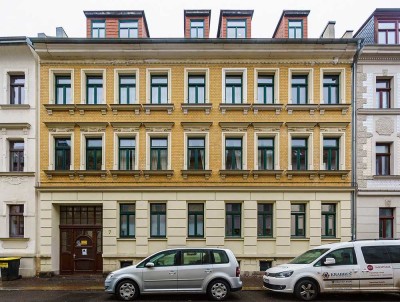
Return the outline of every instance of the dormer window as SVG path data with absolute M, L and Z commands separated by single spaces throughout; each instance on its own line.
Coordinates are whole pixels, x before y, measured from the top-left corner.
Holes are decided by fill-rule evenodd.
M 92 23 L 92 38 L 105 38 L 105 31 L 106 27 L 105 20 L 93 20 Z
M 190 23 L 190 37 L 193 38 L 204 38 L 204 20 L 191 20 Z
M 288 23 L 288 37 L 291 38 L 303 38 L 303 24 L 302 20 L 289 20 Z
M 399 42 L 399 37 L 396 38 L 396 32 L 399 33 L 399 27 L 398 22 L 397 22 L 391 21 L 393 22 L 379 22 L 378 25 L 378 44 L 396 44 L 396 40 L 398 44 Z
M 138 38 L 138 21 L 134 20 L 120 20 L 119 23 L 119 37 L 122 38 Z
M 227 20 L 227 38 L 246 38 L 246 21 L 244 20 Z

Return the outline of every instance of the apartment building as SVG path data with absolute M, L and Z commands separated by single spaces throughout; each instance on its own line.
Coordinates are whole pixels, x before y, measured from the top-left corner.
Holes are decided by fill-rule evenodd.
M 399 33 L 400 17 L 400 9 L 376 9 L 356 33 L 355 37 L 363 39 L 363 47 L 358 59 L 357 70 L 356 92 L 357 120 L 356 126 L 357 148 L 356 147 L 358 193 L 356 210 L 357 214 L 356 233 L 358 239 L 399 238 L 400 234 L 399 222 L 400 218 L 400 157 L 400 96 L 399 92 L 400 86 L 400 37 Z
M 37 200 L 35 188 L 37 181 L 35 172 L 37 168 L 37 130 L 36 126 L 37 118 L 37 60 L 34 52 L 24 36 L 0 38 L 0 82 L 3 88 L 0 94 L 0 216 L 0 257 L 16 256 L 21 257 L 20 272 L 21 276 L 33 276 L 36 272 L 36 226 L 37 210 L 36 206 Z
M 209 38 L 210 10 L 185 10 L 184 15 L 185 38 L 151 39 L 144 13 L 135 11 L 101 12 L 85 12 L 88 19 L 87 38 L 32 38 L 32 44 L 40 59 L 40 169 L 39 272 L 46 273 L 106 272 L 139 260 L 160 249 L 179 246 L 197 247 L 214 246 L 232 248 L 244 271 L 257 271 L 288 260 L 309 248 L 325 243 L 351 239 L 352 174 L 351 169 L 352 66 L 357 47 L 357 39 L 337 39 L 326 31 L 317 39 L 307 38 L 307 11 L 284 11 L 277 26 L 279 37 L 268 39 L 251 39 L 252 11 L 221 11 L 217 38 Z

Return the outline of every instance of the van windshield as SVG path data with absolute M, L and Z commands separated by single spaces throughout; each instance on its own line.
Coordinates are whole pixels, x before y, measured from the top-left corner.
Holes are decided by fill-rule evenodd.
M 330 249 L 314 249 L 310 250 L 297 257 L 290 262 L 288 263 L 293 264 L 309 264 L 318 258 L 329 250 Z

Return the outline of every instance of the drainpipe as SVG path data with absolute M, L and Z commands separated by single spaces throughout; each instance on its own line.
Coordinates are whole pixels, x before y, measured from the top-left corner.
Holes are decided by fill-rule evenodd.
M 352 240 L 357 240 L 357 194 L 358 189 L 357 180 L 357 147 L 356 143 L 357 131 L 357 119 L 356 108 L 357 110 L 356 101 L 357 73 L 357 66 L 358 60 L 362 46 L 362 39 L 357 40 L 357 49 L 353 59 L 352 70 L 352 124 L 352 185 L 353 189 L 351 196 L 352 209 L 351 213 L 352 235 Z

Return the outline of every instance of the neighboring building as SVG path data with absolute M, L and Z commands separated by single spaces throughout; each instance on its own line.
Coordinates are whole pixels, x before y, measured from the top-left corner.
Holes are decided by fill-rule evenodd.
M 37 113 L 37 62 L 35 54 L 25 37 L 9 37 L 0 39 L 0 82 L 3 88 L 0 97 L 0 193 L 0 258 L 13 256 L 22 257 L 20 267 L 20 274 L 24 276 L 33 276 L 36 272 L 36 225 L 37 211 L 36 207 L 37 201 L 35 187 L 37 183 L 35 172 L 37 168 L 37 132 L 36 127 Z
M 200 247 L 223 246 L 232 249 L 239 260 L 243 271 L 259 271 L 270 265 L 284 262 L 309 248 L 325 243 L 351 239 L 351 197 L 354 189 L 351 182 L 351 101 L 352 65 L 357 46 L 356 39 L 251 39 L 251 12 L 231 11 L 225 15 L 223 10 L 218 35 L 225 38 L 231 16 L 245 21 L 245 39 L 201 39 L 157 39 L 137 40 L 113 38 L 96 40 L 84 38 L 34 38 L 32 43 L 40 59 L 40 171 L 39 272 L 63 273 L 110 271 L 164 248 L 177 246 Z M 243 38 L 241 26 L 235 28 L 236 38 Z M 91 16 L 107 16 L 108 12 L 91 12 Z
M 357 227 L 356 231 L 358 239 L 399 238 L 400 234 L 400 135 L 400 29 L 400 9 L 386 9 L 376 9 L 356 33 L 354 37 L 364 39 L 362 50 L 358 59 L 356 88 L 357 124 L 357 149 L 356 147 L 358 193 L 356 210 L 357 216 Z

